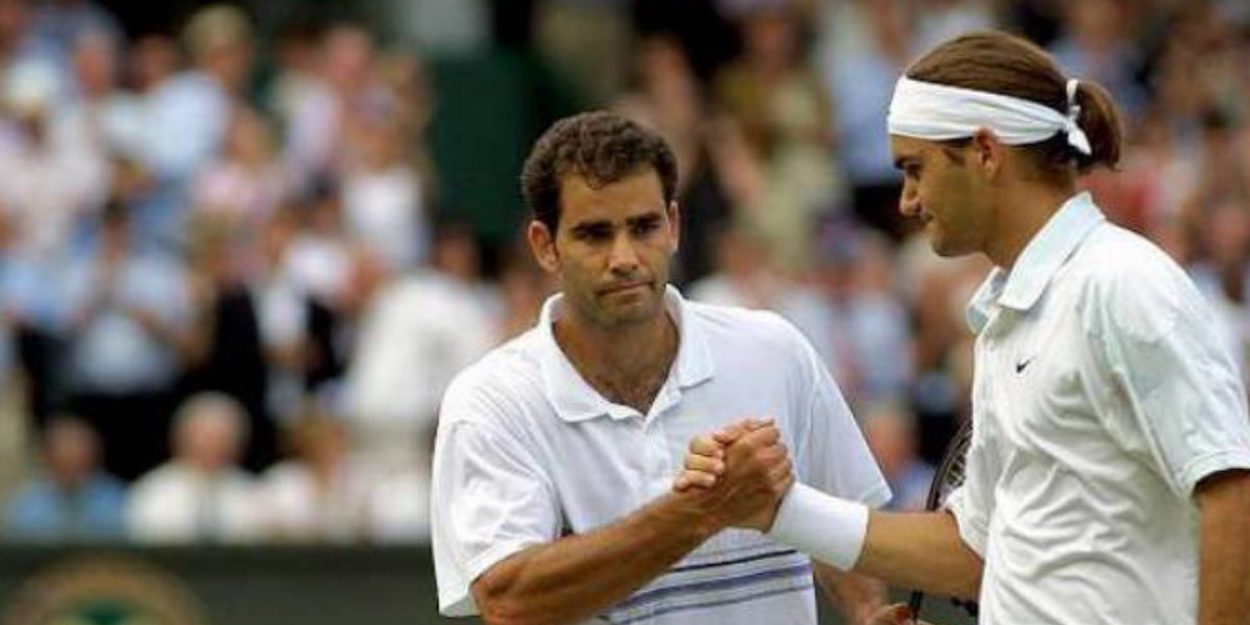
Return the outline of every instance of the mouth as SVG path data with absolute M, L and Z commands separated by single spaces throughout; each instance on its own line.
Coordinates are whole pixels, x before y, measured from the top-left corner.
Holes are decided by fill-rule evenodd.
M 602 295 L 606 295 L 620 293 L 649 288 L 651 282 L 647 281 L 636 281 L 612 285 L 599 291 Z

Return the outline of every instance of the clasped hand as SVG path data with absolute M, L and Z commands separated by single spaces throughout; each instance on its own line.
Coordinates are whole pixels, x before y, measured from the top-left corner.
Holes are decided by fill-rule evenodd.
M 691 441 L 684 463 L 684 468 L 674 481 L 673 491 L 704 500 L 710 514 L 718 515 L 727 526 L 751 528 L 764 532 L 770 528 L 783 497 L 795 480 L 792 462 L 774 421 L 770 419 L 745 419 L 712 433 L 699 436 Z

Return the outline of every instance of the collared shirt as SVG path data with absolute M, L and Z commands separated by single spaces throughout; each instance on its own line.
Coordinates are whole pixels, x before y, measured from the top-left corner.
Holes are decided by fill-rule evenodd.
M 495 351 L 456 377 L 443 400 L 435 453 L 432 501 L 432 538 L 442 613 L 463 616 L 477 612 L 468 588 L 474 579 L 504 558 L 530 546 L 551 542 L 568 533 L 586 533 L 616 521 L 670 490 L 690 439 L 746 416 L 775 416 L 800 481 L 836 495 L 879 506 L 890 498 L 889 491 L 843 399 L 811 347 L 792 326 L 774 314 L 686 302 L 670 287 L 665 302 L 680 334 L 678 354 L 647 415 L 606 400 L 581 377 L 556 343 L 551 327 L 564 305 L 559 295 L 546 302 L 538 326 Z M 714 536 L 665 573 L 592 622 L 656 624 L 714 622 L 720 625 L 817 622 L 810 559 L 754 531 L 729 529 Z
M 967 481 L 948 501 L 964 541 L 985 559 L 980 621 L 984 625 L 1027 623 L 1041 625 L 1162 623 L 1184 625 L 1196 622 L 1198 563 L 1198 514 L 1191 496 L 1201 478 L 1228 468 L 1250 468 L 1250 432 L 1245 393 L 1226 347 L 1218 339 L 1211 309 L 1180 267 L 1151 243 L 1108 222 L 1086 193 L 1070 199 L 1027 246 L 1010 272 L 995 268 L 969 304 L 968 319 L 977 336 L 973 406 L 974 432 L 967 463 Z

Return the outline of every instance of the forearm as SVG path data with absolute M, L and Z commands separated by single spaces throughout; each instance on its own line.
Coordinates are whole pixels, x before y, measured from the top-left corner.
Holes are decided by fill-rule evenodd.
M 981 559 L 961 541 L 954 518 L 945 513 L 918 513 L 902 514 L 870 511 L 862 504 L 841 499 L 798 484 L 782 503 L 771 534 L 777 539 L 841 570 L 851 570 L 878 578 L 890 584 L 967 598 L 976 596 L 982 569 Z
M 962 541 L 954 516 L 944 512 L 912 513 L 873 512 L 870 516 L 865 545 L 855 570 L 884 579 L 889 584 L 968 599 L 977 598 L 983 567 L 981 558 Z
M 874 578 L 859 574 L 840 571 L 832 566 L 814 561 L 814 574 L 831 603 L 839 607 L 848 623 L 856 624 L 867 623 L 887 602 L 887 589 L 884 583 Z
M 672 494 L 661 497 L 619 521 L 589 533 L 571 536 L 523 551 L 498 563 L 474 583 L 473 592 L 484 620 L 489 624 L 512 625 L 577 623 L 628 597 L 632 592 L 655 578 L 723 527 L 713 516 L 700 511 L 697 494 Z
M 1199 625 L 1244 625 L 1250 621 L 1250 472 L 1240 471 L 1221 474 L 1203 481 L 1197 493 L 1201 516 L 1200 539 Z

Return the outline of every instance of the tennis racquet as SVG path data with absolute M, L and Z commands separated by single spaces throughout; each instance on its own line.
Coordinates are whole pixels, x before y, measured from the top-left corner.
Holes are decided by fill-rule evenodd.
M 926 500 L 926 510 L 933 511 L 938 510 L 944 502 L 948 494 L 963 483 L 965 476 L 965 468 L 967 452 L 972 438 L 972 420 L 966 418 L 957 430 L 947 447 L 930 487 Z M 908 603 L 911 613 L 918 618 L 925 594 L 918 590 L 912 592 Z M 975 602 L 951 598 L 954 604 L 965 609 L 974 618 L 977 614 L 977 606 Z

